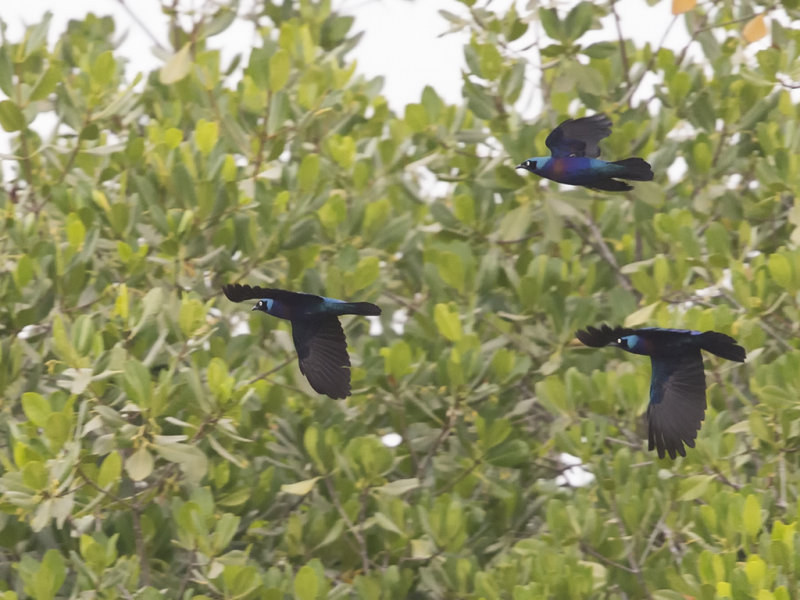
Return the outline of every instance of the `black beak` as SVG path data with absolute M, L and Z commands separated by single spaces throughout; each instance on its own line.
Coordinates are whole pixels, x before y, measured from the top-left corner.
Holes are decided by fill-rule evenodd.
M 520 168 L 524 169 L 526 168 L 524 164 L 525 163 L 522 163 L 515 166 L 515 169 L 520 169 Z
M 252 311 L 258 310 L 258 304 L 257 304 L 253 306 L 251 310 Z

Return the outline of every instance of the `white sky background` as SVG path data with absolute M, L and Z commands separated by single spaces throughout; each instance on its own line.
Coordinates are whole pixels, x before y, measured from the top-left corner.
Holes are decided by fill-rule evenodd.
M 440 8 L 463 14 L 467 8 L 452 0 L 332 0 L 335 7 L 356 17 L 354 31 L 365 31 L 363 39 L 350 56 L 357 61 L 359 72 L 370 76 L 383 75 L 386 81 L 384 92 L 394 110 L 401 110 L 408 103 L 418 101 L 424 85 L 431 85 L 449 103 L 461 103 L 461 71 L 464 64 L 462 48 L 468 37 L 462 33 L 441 35 L 449 29 L 449 24 L 439 13 Z M 14 3 L 5 0 L 1 18 L 8 26 L 6 34 L 10 40 L 20 40 L 24 33 L 24 25 L 38 23 L 47 10 L 53 13 L 49 40 L 54 41 L 65 29 L 69 19 L 78 19 L 90 12 L 100 15 L 111 15 L 115 20 L 118 36 L 126 36 L 119 51 L 129 59 L 127 75 L 131 79 L 136 71 L 146 72 L 160 67 L 164 61 L 153 53 L 154 42 L 118 0 L 29 0 Z M 662 0 L 651 8 L 640 0 L 620 0 L 616 6 L 622 19 L 623 34 L 656 45 L 671 18 L 671 0 Z M 166 34 L 167 18 L 161 13 L 161 0 L 127 0 L 126 4 L 165 48 L 169 47 Z M 250 25 L 238 22 L 222 34 L 211 39 L 211 46 L 222 48 L 224 65 L 236 54 L 245 52 L 257 39 Z M 601 30 L 591 31 L 582 40 L 586 43 L 617 38 L 610 16 Z M 689 38 L 681 21 L 674 27 L 667 41 L 667 46 L 678 47 Z M 490 8 L 501 11 L 515 0 L 492 0 Z M 559 4 L 565 12 L 577 2 L 569 0 Z M 525 14 L 526 0 L 518 1 L 519 13 Z M 194 5 L 202 8 L 204 2 L 197 0 Z M 245 0 L 242 7 L 247 9 L 251 3 Z M 191 6 L 187 1 L 180 4 Z

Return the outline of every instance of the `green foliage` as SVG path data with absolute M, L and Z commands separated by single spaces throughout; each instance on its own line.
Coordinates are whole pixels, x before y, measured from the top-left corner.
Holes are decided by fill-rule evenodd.
M 693 51 L 640 45 L 615 33 L 591 45 L 584 35 L 613 21 L 613 7 L 582 1 L 568 11 L 546 4 L 497 14 L 492 2 L 455 2 L 444 18 L 468 35 L 462 105 L 448 106 L 431 87 L 396 115 L 381 94 L 381 81 L 357 75 L 347 53 L 358 41 L 351 18 L 333 13 L 327 0 L 265 3 L 256 18 L 260 40 L 250 52 L 224 65 L 211 40 L 238 18 L 234 2 L 182 29 L 182 2 L 168 11 L 172 52 L 158 73 L 130 76 L 114 47 L 118 34 L 110 18 L 75 20 L 48 46 L 49 17 L 0 48 L 0 125 L 12 141 L 0 196 L 0 253 L 0 386 L 4 396 L 0 481 L 0 539 L 6 550 L 0 593 L 12 597 L 383 598 L 798 598 L 800 393 L 800 232 L 798 111 L 787 74 L 797 73 L 800 33 L 770 18 L 771 44 L 759 52 L 744 46 L 741 30 L 753 9 L 726 1 L 686 11 Z M 733 334 L 749 351 L 745 366 L 707 358 L 709 411 L 695 449 L 678 462 L 660 461 L 644 449 L 642 419 L 650 383 L 646 360 L 578 345 L 574 329 L 602 322 L 715 330 Z M 288 326 L 223 299 L 220 287 L 237 280 L 380 304 L 382 332 L 371 337 L 365 318 L 346 319 L 354 394 L 344 402 L 314 395 L 297 367 Z M 608 157 L 645 156 L 658 176 L 627 194 L 600 194 L 518 175 L 512 165 L 543 150 L 550 128 L 585 109 L 611 114 L 615 133 L 602 144 Z M 596 479 L 584 488 L 561 483 L 563 451 L 577 456 Z M 519 104 L 532 88 L 547 109 L 537 119 L 522 118 Z M 689 169 L 673 181 L 665 173 L 680 157 Z M 60 124 L 49 134 L 33 126 L 40 115 Z M 402 334 L 391 328 L 397 312 L 407 315 Z M 390 448 L 380 438 L 391 431 L 403 439 Z

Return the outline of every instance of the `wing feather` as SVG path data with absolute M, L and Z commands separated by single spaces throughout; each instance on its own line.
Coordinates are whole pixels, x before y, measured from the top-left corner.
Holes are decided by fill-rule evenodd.
M 619 326 L 613 327 L 604 324 L 599 328 L 589 326 L 584 330 L 578 330 L 575 335 L 584 345 L 592 347 L 603 347 L 618 340 L 619 338 L 636 333 L 636 330 Z
M 222 289 L 225 296 L 230 300 L 234 302 L 240 302 L 248 300 L 272 299 L 290 305 L 296 305 L 314 299 L 322 301 L 322 297 L 317 295 L 263 287 L 238 284 L 224 285 Z
M 694 447 L 697 434 L 704 419 L 706 407 L 706 384 L 702 358 L 699 348 L 686 348 L 681 357 L 651 357 L 653 372 L 651 382 L 651 398 L 647 413 L 649 428 L 648 434 L 649 450 L 657 449 L 660 459 L 667 454 L 674 459 L 677 455 L 686 456 L 684 445 Z
M 293 338 L 298 354 L 298 360 L 301 373 L 305 375 L 314 390 L 335 399 L 344 398 L 350 395 L 350 360 L 347 351 L 346 338 L 338 319 L 334 315 L 312 319 L 291 321 Z
M 568 119 L 557 126 L 547 137 L 545 143 L 550 150 L 553 157 L 583 156 L 593 158 L 600 157 L 599 141 L 610 135 L 612 122 L 605 114 L 600 113 L 590 116 L 577 119 Z

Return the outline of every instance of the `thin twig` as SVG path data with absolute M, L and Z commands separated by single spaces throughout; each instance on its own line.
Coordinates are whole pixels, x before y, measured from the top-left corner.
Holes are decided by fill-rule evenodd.
M 619 284 L 628 292 L 634 292 L 634 288 L 626 275 L 622 273 L 619 265 L 614 255 L 606 243 L 600 230 L 596 223 L 587 215 L 581 215 L 585 225 L 590 231 L 594 239 L 594 242 L 586 238 L 575 224 L 567 218 L 566 223 L 574 230 L 601 255 L 604 260 L 611 266 L 615 273 Z
M 138 503 L 132 506 L 131 514 L 132 514 L 135 543 L 136 549 L 140 564 L 140 586 L 149 586 L 151 578 L 150 575 L 150 567 L 148 562 L 141 523 L 141 507 Z
M 629 567 L 610 559 L 596 551 L 590 546 L 582 541 L 580 544 L 582 550 L 601 560 L 603 562 L 609 565 L 629 573 L 635 574 L 637 572 Z
M 616 0 L 611 0 L 610 4 L 610 8 L 614 18 L 620 49 L 620 56 L 624 75 L 628 90 L 632 85 L 630 78 L 630 66 L 626 51 L 625 42 L 621 27 L 621 21 L 616 9 Z M 629 104 L 631 99 L 629 96 L 628 100 Z
M 442 428 L 439 434 L 429 450 L 417 475 L 419 479 L 423 479 L 424 473 L 429 467 L 434 455 L 443 441 L 449 434 L 455 423 L 455 411 L 453 406 L 448 411 L 448 421 Z
M 176 598 L 184 598 L 184 593 L 188 584 L 195 561 L 197 550 L 193 548 L 189 559 L 189 563 L 184 576 L 181 581 L 180 587 Z
M 143 21 L 137 16 L 125 2 L 125 0 L 117 0 L 118 4 L 127 12 L 133 21 L 137 24 L 159 49 L 163 50 L 167 50 L 147 27 Z
M 281 363 L 270 370 L 259 375 L 249 381 L 248 381 L 247 385 L 251 385 L 258 381 L 262 379 L 266 379 L 267 377 L 283 368 L 292 362 L 297 357 L 294 355 L 288 358 Z

